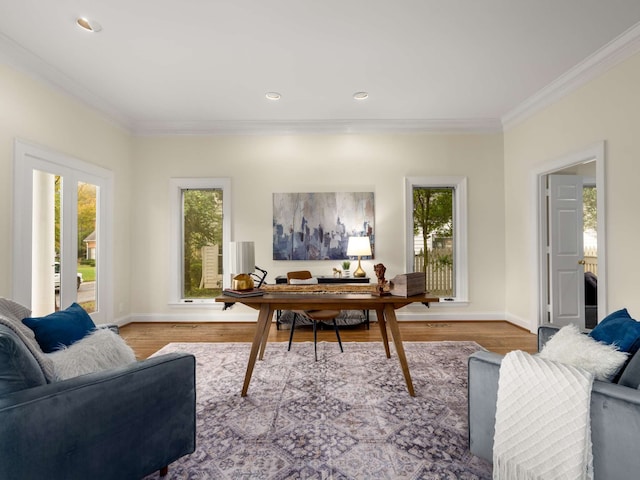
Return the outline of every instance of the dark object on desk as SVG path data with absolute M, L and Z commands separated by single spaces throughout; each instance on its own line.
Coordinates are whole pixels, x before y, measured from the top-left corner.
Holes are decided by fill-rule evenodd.
M 390 294 L 395 296 L 408 297 L 425 293 L 426 287 L 426 278 L 425 273 L 419 272 L 415 272 L 413 273 L 409 273 L 397 275 L 392 279 L 390 281 Z
M 259 289 L 255 288 L 250 290 L 243 290 L 223 289 L 222 294 L 230 297 L 243 298 L 260 296 L 264 295 L 265 291 Z M 226 310 L 232 308 L 234 304 L 230 303 L 225 303 L 222 310 Z
M 384 276 L 386 271 L 386 267 L 381 263 L 374 265 L 374 270 L 376 274 L 377 280 L 377 286 L 374 295 L 381 296 L 388 295 L 391 293 L 385 291 L 385 289 L 387 282 Z
M 314 352 L 316 362 L 317 360 L 317 322 L 327 322 L 331 321 L 334 327 L 341 352 L 343 352 L 343 349 L 339 332 L 338 326 L 336 322 L 336 318 L 341 312 L 337 310 L 295 310 L 291 326 L 288 351 L 292 348 L 291 347 L 295 326 L 297 316 L 302 316 L 312 321 L 314 341 Z M 287 279 L 290 284 L 292 280 L 309 280 L 313 278 L 309 271 L 295 271 L 287 273 Z
M 256 283 L 255 288 L 260 288 L 265 282 L 267 274 L 267 271 L 262 269 L 259 267 L 255 266 L 255 269 L 261 272 L 260 276 L 254 272 L 249 275 L 255 280 L 257 280 L 257 285 Z
M 315 276 L 319 284 L 339 284 L 356 283 L 360 284 L 365 283 L 369 283 L 370 279 L 366 277 L 355 278 L 326 276 Z M 287 276 L 278 276 L 274 278 L 276 284 L 288 284 Z

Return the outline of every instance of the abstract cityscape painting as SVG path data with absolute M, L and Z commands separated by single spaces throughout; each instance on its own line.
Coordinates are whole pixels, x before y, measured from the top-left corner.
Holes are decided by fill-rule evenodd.
M 370 236 L 372 252 L 374 252 L 375 235 L 374 226 L 374 192 L 341 192 L 323 193 L 273 193 L 273 260 L 334 260 L 347 259 L 348 237 L 353 236 Z

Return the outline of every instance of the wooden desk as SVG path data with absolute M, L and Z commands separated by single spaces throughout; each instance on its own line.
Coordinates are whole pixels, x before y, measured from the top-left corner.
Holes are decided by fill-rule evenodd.
M 403 346 L 395 310 L 413 303 L 422 303 L 426 305 L 432 302 L 438 302 L 439 298 L 429 296 L 425 294 L 409 297 L 384 296 L 380 297 L 369 294 L 319 294 L 297 293 L 268 293 L 262 296 L 240 298 L 221 295 L 216 298 L 216 302 L 233 303 L 241 303 L 259 311 L 256 331 L 252 345 L 241 395 L 246 396 L 257 357 L 263 358 L 273 314 L 277 310 L 376 310 L 379 325 L 387 358 L 391 358 L 386 327 L 388 323 L 410 396 L 415 396 L 414 389 Z

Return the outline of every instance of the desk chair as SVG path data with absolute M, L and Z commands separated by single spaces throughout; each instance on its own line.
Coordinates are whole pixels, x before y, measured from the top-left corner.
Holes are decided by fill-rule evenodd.
M 334 310 L 309 310 L 305 311 L 299 310 L 295 310 L 291 326 L 288 350 L 290 352 L 296 321 L 298 315 L 308 318 L 312 322 L 314 341 L 314 349 L 315 361 L 317 361 L 317 322 L 328 322 L 332 321 L 335 331 L 341 352 L 343 352 L 343 349 L 338 327 L 336 322 L 336 318 L 340 313 L 340 311 Z M 293 280 L 305 281 L 306 280 L 312 280 L 313 278 L 309 271 L 294 271 L 287 273 L 287 281 L 290 285 Z

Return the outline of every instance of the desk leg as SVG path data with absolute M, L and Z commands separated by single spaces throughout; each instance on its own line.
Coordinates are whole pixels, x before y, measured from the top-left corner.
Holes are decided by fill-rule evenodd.
M 390 352 L 386 324 L 384 316 L 384 309 L 381 307 L 376 308 L 376 313 L 378 321 L 378 324 L 383 341 L 384 346 L 387 358 L 390 358 Z
M 270 329 L 272 322 L 273 314 L 273 310 L 269 310 L 267 322 L 264 327 L 259 354 L 259 360 L 263 360 L 265 350 L 269 334 L 270 334 Z
M 405 379 L 410 396 L 415 396 L 414 388 L 410 374 L 406 357 L 404 350 L 399 327 L 393 306 L 389 304 L 386 304 L 384 310 L 384 315 L 389 325 L 393 337 L 394 343 Z
M 255 335 L 252 345 L 241 395 L 242 397 L 246 396 L 252 374 L 262 341 L 265 329 L 269 322 L 272 316 L 272 310 L 268 304 L 262 304 L 260 308 Z

